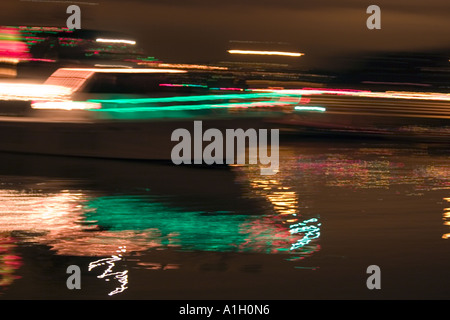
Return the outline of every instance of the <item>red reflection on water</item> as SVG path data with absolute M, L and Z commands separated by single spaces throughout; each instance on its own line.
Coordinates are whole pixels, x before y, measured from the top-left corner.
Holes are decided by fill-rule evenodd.
M 10 286 L 15 280 L 20 278 L 20 276 L 14 274 L 22 265 L 22 258 L 15 254 L 14 250 L 16 247 L 14 240 L 12 237 L 5 235 L 0 235 L 0 288 L 2 287 L 4 288 Z

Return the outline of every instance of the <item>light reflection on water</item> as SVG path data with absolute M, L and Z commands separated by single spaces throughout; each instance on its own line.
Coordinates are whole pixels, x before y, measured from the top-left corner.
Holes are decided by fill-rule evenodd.
M 104 281 L 114 280 L 116 284 L 110 295 L 121 293 L 128 288 L 129 272 L 123 262 L 128 258 L 137 259 L 136 267 L 152 270 L 177 270 L 184 267 L 176 263 L 163 264 L 158 262 L 140 261 L 136 253 L 151 250 L 171 250 L 187 252 L 227 252 L 278 255 L 284 260 L 292 262 L 292 268 L 319 268 L 318 264 L 296 265 L 296 261 L 304 261 L 321 251 L 321 231 L 323 220 L 315 204 L 321 201 L 322 194 L 336 190 L 347 189 L 353 192 L 376 190 L 399 193 L 409 196 L 421 196 L 430 191 L 450 189 L 450 166 L 445 156 L 429 154 L 422 149 L 407 149 L 387 147 L 341 147 L 325 148 L 304 144 L 285 147 L 280 150 L 280 172 L 273 176 L 262 176 L 258 166 L 235 167 L 230 174 L 236 187 L 240 189 L 240 201 L 261 199 L 251 210 L 214 207 L 214 199 L 203 198 L 204 204 L 192 199 L 192 204 L 183 205 L 177 202 L 177 194 L 153 193 L 152 188 L 122 190 L 114 192 L 83 183 L 83 179 L 65 180 L 37 177 L 1 176 L 0 195 L 0 287 L 9 287 L 20 277 L 21 257 L 15 253 L 17 246 L 34 244 L 47 245 L 56 255 L 93 257 L 88 270 Z M 449 226 L 448 207 L 442 215 L 443 225 Z M 225 193 L 222 197 L 231 202 L 236 200 Z M 199 170 L 199 175 L 214 175 L 214 171 L 205 173 Z M 448 240 L 450 233 L 444 233 L 441 238 Z M 448 202 L 450 198 L 442 198 Z
M 110 296 L 121 293 L 127 289 L 128 281 L 128 270 L 121 271 L 117 271 L 113 270 L 116 265 L 116 262 L 123 260 L 123 256 L 126 251 L 126 246 L 119 246 L 116 254 L 108 258 L 105 258 L 94 261 L 89 264 L 88 271 L 90 271 L 95 268 L 103 266 L 107 266 L 103 273 L 97 276 L 97 278 L 104 279 L 108 282 L 112 278 L 119 282 L 120 286 L 116 288 L 107 295 L 111 295 Z
M 127 287 L 128 270 L 120 271 L 111 270 L 122 262 L 124 252 L 116 253 L 118 248 L 126 248 L 128 252 L 137 252 L 151 249 L 158 250 L 173 248 L 184 251 L 239 252 L 254 252 L 268 254 L 296 254 L 303 256 L 318 249 L 306 247 L 314 239 L 319 238 L 318 224 L 310 220 L 306 222 L 298 222 L 296 206 L 298 201 L 295 192 L 289 191 L 289 187 L 283 187 L 279 181 L 269 180 L 265 182 L 261 180 L 250 183 L 259 198 L 263 194 L 274 205 L 273 210 L 264 209 L 256 214 L 246 214 L 242 212 L 222 211 L 205 211 L 193 210 L 188 207 L 179 207 L 171 203 L 171 197 L 155 196 L 148 192 L 141 194 L 100 194 L 94 190 L 66 189 L 54 192 L 33 187 L 18 190 L 6 189 L 0 190 L 0 199 L 3 204 L 0 214 L 0 231 L 5 234 L 19 234 L 20 243 L 32 243 L 48 245 L 57 255 L 104 257 L 110 253 L 110 257 L 94 260 L 89 266 L 89 271 L 102 269 L 97 277 L 108 281 L 114 279 L 122 284 L 109 294 L 112 295 L 123 292 Z M 144 262 L 137 265 L 152 269 L 158 268 Z M 258 195 L 259 184 L 265 186 L 262 194 Z M 163 266 L 173 269 L 179 266 Z
M 15 274 L 16 270 L 20 268 L 22 264 L 22 258 L 15 253 L 15 249 L 17 246 L 14 242 L 15 239 L 7 235 L 0 234 L 0 290 L 11 285 L 16 279 L 20 279 L 20 276 Z
M 446 226 L 450 226 L 450 207 L 445 207 L 447 208 L 444 208 L 443 217 L 445 227 Z M 449 233 L 445 233 L 442 237 L 444 239 L 449 239 L 450 237 L 450 231 Z M 450 198 L 444 198 L 444 199 L 447 203 L 450 202 Z

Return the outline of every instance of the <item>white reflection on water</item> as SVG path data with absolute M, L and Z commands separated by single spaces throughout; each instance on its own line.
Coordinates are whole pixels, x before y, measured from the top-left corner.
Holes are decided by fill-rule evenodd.
M 81 212 L 81 204 L 84 199 L 83 193 L 75 191 L 63 190 L 57 193 L 47 193 L 31 191 L 13 190 L 0 190 L 0 201 L 2 205 L 0 209 L 0 223 L 2 231 L 29 230 L 39 233 L 41 232 L 46 233 L 45 239 L 57 238 L 68 231 L 75 231 L 83 229 L 78 220 Z
M 108 258 L 101 259 L 94 261 L 89 264 L 88 271 L 92 271 L 92 269 L 99 267 L 105 266 L 107 267 L 101 275 L 96 278 L 105 279 L 105 281 L 110 281 L 111 278 L 119 282 L 120 286 L 116 288 L 107 295 L 111 296 L 120 293 L 121 293 L 127 289 L 128 279 L 128 270 L 120 271 L 113 272 L 114 267 L 116 267 L 116 263 L 123 260 L 123 255 L 126 251 L 126 246 L 121 247 L 117 250 L 117 254 L 112 256 Z

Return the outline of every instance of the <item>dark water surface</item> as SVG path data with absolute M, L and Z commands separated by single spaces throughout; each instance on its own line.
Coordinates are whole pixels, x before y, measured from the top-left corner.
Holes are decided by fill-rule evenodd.
M 450 299 L 450 194 L 450 147 L 439 145 L 419 145 L 374 141 L 306 141 L 286 142 L 280 150 L 280 172 L 273 176 L 262 176 L 257 166 L 235 167 L 230 169 L 177 167 L 172 165 L 129 161 L 115 161 L 0 154 L 0 299 L 402 299 Z M 71 264 L 81 267 L 81 290 L 69 290 L 66 285 L 67 269 Z M 381 268 L 381 290 L 369 290 L 366 285 L 367 269 L 372 264 Z

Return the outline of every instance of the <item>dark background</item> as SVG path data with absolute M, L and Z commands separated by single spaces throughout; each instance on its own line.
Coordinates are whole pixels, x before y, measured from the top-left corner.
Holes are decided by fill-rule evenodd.
M 343 65 L 339 57 L 364 51 L 406 51 L 411 52 L 444 48 L 449 48 L 450 13 L 450 2 L 446 0 L 414 1 L 402 0 L 391 1 L 381 0 L 374 2 L 355 0 L 320 0 L 314 1 L 292 0 L 229 0 L 225 1 L 209 0 L 177 0 L 115 1 L 95 0 L 70 2 L 53 0 L 3 0 L 1 4 L 0 17 L 1 25 L 12 25 L 65 26 L 67 17 L 66 8 L 71 4 L 78 4 L 81 9 L 82 28 L 124 32 L 133 36 L 148 54 L 167 62 L 195 63 L 200 62 L 212 62 L 227 59 L 227 50 L 233 46 L 232 40 L 282 42 L 294 51 L 306 53 L 304 57 L 297 59 L 301 66 L 330 68 Z M 366 21 L 369 16 L 366 12 L 367 7 L 374 4 L 381 8 L 381 30 L 367 30 Z

